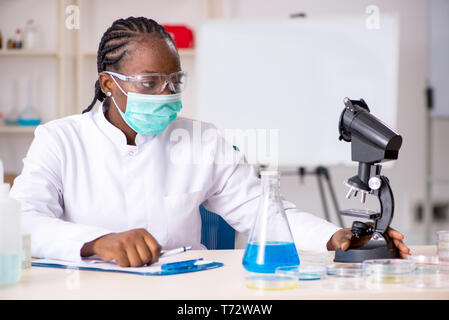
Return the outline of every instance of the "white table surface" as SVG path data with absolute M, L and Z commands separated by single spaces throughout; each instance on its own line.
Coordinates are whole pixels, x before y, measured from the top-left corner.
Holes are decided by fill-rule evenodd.
M 440 299 L 449 299 L 449 289 L 415 289 L 403 285 L 389 284 L 383 286 L 380 290 L 366 289 L 354 291 L 348 290 L 336 291 L 323 288 L 323 280 L 317 281 L 300 281 L 298 288 L 287 290 L 273 290 L 267 291 L 250 289 L 246 287 L 245 277 L 246 273 L 241 262 L 244 250 L 204 250 L 202 251 L 190 251 L 176 256 L 180 260 L 201 258 L 225 263 L 224 267 L 198 272 L 167 276 L 146 276 L 109 272 L 85 271 L 39 267 L 32 267 L 23 271 L 20 282 L 11 285 L 0 287 L 0 299 L 157 299 L 170 300 L 174 299 L 187 300 L 213 300 L 294 299 Z M 436 250 L 435 246 L 411 246 L 412 254 L 436 255 Z

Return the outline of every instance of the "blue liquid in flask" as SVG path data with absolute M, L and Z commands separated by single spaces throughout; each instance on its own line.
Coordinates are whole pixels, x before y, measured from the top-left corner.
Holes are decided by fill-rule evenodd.
M 19 118 L 18 123 L 21 126 L 37 126 L 41 124 L 41 120 L 39 119 L 23 119 Z
M 242 264 L 249 272 L 264 273 L 275 273 L 276 268 L 286 266 L 298 266 L 300 263 L 294 242 L 268 241 L 263 245 L 251 242 L 247 244 Z

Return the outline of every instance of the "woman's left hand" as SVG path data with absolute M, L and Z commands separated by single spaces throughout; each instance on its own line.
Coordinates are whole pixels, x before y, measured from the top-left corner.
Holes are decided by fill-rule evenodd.
M 371 235 L 364 236 L 358 237 L 360 238 L 355 237 L 350 228 L 345 228 L 339 230 L 333 234 L 331 238 L 327 244 L 327 250 L 332 251 L 339 249 L 346 250 L 350 248 L 356 248 L 362 246 L 369 241 Z M 392 240 L 394 244 L 399 251 L 400 258 L 404 258 L 408 255 L 410 255 L 410 249 L 403 243 L 404 235 L 398 231 L 394 229 L 389 227 L 386 232 L 386 233 Z

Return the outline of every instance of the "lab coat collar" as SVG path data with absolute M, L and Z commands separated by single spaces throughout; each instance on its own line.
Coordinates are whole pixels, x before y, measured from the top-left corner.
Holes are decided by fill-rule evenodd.
M 121 146 L 127 146 L 127 140 L 125 135 L 122 131 L 107 120 L 104 113 L 106 112 L 107 108 L 106 109 L 103 103 L 99 107 L 95 116 L 95 121 L 102 132 L 114 143 Z M 137 147 L 146 143 L 154 139 L 157 135 L 145 135 L 137 133 L 135 141 Z

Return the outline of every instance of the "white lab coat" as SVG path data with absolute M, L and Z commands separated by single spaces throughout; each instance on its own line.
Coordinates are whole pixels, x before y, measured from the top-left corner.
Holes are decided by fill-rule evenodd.
M 154 236 L 164 249 L 190 245 L 195 249 L 201 249 L 201 219 L 198 208 L 202 203 L 207 209 L 220 215 L 237 231 L 248 234 L 254 221 L 261 192 L 260 179 L 256 176 L 254 168 L 246 162 L 242 154 L 224 141 L 211 124 L 179 117 L 159 135 L 136 135 L 136 146 L 127 145 L 125 135 L 105 118 L 102 106 L 96 111 L 67 117 L 41 125 L 35 130 L 35 137 L 24 161 L 24 167 L 20 176 L 16 179 L 10 195 L 21 202 L 22 210 L 23 232 L 31 234 L 31 249 L 33 256 L 74 261 L 80 260 L 80 250 L 85 243 L 112 232 L 120 232 L 136 228 L 145 228 Z M 284 201 L 297 249 L 326 251 L 326 243 L 339 227 L 312 215 L 298 210 L 292 203 Z M 194 141 L 193 133 L 201 133 L 200 143 Z M 201 153 L 208 161 L 191 159 Z M 223 160 L 231 152 L 235 161 Z

